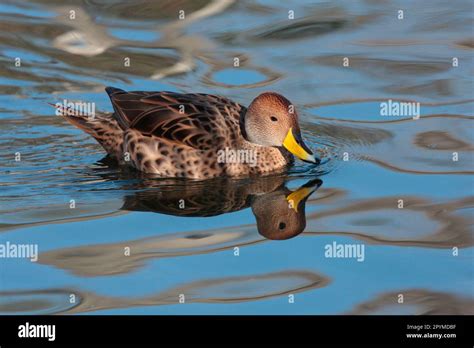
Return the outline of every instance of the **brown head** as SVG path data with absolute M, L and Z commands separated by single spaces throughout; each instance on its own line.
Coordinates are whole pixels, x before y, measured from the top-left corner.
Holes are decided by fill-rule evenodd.
M 249 141 L 256 144 L 264 146 L 284 147 L 294 155 L 304 161 L 312 163 L 319 163 L 311 151 L 305 144 L 302 139 L 298 119 L 298 115 L 294 106 L 290 101 L 281 95 L 271 92 L 265 92 L 256 97 L 249 106 L 245 115 L 245 132 Z
M 285 187 L 264 195 L 256 196 L 252 204 L 252 210 L 256 219 L 258 232 L 267 239 L 274 240 L 283 240 L 292 238 L 303 232 L 306 226 L 305 205 L 307 198 L 323 183 L 318 178 L 305 184 L 295 191 L 291 191 Z

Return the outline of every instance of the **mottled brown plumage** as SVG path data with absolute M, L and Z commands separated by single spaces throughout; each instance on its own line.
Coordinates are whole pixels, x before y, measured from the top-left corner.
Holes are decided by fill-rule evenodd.
M 115 113 L 106 115 L 99 115 L 94 118 L 74 115 L 64 115 L 70 122 L 93 136 L 109 154 L 124 164 L 128 164 L 143 172 L 156 174 L 166 177 L 184 177 L 201 179 L 219 176 L 246 176 L 281 171 L 293 162 L 293 157 L 283 146 L 283 142 L 288 140 L 288 134 L 294 135 L 293 145 L 297 147 L 301 146 L 314 163 L 316 161 L 302 141 L 296 113 L 288 111 L 293 107 L 287 99 L 275 93 L 265 93 L 256 98 L 247 108 L 224 97 L 206 94 L 183 94 L 172 92 L 147 92 L 141 91 L 127 92 L 109 86 L 106 90 L 111 100 Z
M 305 206 L 307 198 L 322 185 L 322 181 L 318 179 L 311 180 L 295 190 L 291 190 L 286 187 L 289 177 L 280 175 L 269 177 L 258 177 L 251 180 L 236 180 L 225 178 L 219 178 L 198 183 L 193 181 L 180 185 L 160 185 L 154 188 L 145 183 L 138 186 L 146 189 L 137 191 L 125 198 L 122 209 L 133 211 L 144 211 L 183 217 L 208 217 L 237 211 L 250 207 L 256 219 L 256 226 L 259 233 L 266 238 L 276 240 L 292 238 L 304 231 L 306 225 Z

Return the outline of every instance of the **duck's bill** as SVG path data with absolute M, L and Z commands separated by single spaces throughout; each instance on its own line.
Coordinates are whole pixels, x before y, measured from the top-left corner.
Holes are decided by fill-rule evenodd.
M 306 162 L 315 164 L 319 164 L 320 161 L 314 156 L 311 150 L 307 147 L 303 141 L 299 132 L 295 135 L 291 127 L 283 142 L 283 146 L 291 153 L 300 159 Z
M 298 212 L 298 206 L 308 198 L 322 183 L 322 181 L 318 179 L 317 180 L 309 182 L 298 189 L 289 194 L 286 198 L 289 203 L 289 206 L 297 212 Z

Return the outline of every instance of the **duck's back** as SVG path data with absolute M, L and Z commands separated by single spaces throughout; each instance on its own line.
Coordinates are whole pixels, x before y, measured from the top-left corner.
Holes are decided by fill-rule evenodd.
M 206 94 L 182 94 L 168 91 L 156 92 L 135 91 L 127 92 L 111 87 L 106 88 L 115 111 L 114 116 L 120 126 L 124 131 L 130 129 L 134 130 L 145 136 L 154 136 L 171 142 L 177 145 L 184 145 L 199 150 L 205 150 L 218 147 L 227 139 L 236 139 L 241 136 L 239 122 L 241 113 L 246 111 L 244 107 L 224 97 Z

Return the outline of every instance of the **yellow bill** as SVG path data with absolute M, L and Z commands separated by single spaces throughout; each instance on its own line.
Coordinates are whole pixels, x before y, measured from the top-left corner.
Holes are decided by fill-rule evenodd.
M 293 133 L 292 128 L 290 128 L 283 142 L 283 146 L 290 152 L 301 160 L 312 163 L 318 163 L 314 156 L 311 152 L 306 146 L 301 139 L 301 136 L 297 135 L 300 140 L 299 143 Z
M 304 186 L 288 195 L 286 198 L 289 204 L 289 207 L 295 210 L 295 212 L 298 212 L 298 206 L 302 200 L 306 199 L 315 189 L 314 187 L 304 187 Z

